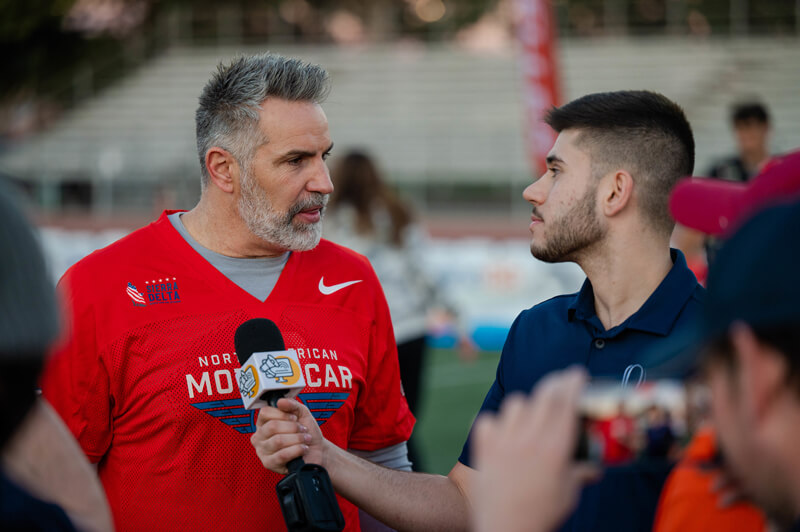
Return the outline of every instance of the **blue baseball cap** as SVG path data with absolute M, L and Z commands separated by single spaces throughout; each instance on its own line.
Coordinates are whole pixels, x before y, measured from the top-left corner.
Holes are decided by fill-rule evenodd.
M 701 315 L 696 325 L 661 342 L 643 358 L 649 378 L 687 377 L 697 369 L 701 361 L 700 350 L 711 341 L 724 335 L 734 322 L 744 322 L 753 327 L 775 326 L 800 324 L 800 283 L 797 278 L 800 265 L 800 202 L 794 201 L 764 209 L 747 220 L 723 245 L 711 266 L 708 276 L 706 297 Z

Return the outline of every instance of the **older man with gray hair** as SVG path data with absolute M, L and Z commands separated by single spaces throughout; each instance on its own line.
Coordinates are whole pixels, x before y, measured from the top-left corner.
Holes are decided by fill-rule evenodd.
M 332 187 L 325 161 L 333 146 L 321 104 L 329 89 L 328 75 L 322 67 L 272 54 L 238 57 L 217 71 L 201 93 L 196 119 L 202 190 L 198 204 L 188 212 L 167 211 L 156 221 L 77 263 L 58 284 L 70 309 L 70 335 L 46 367 L 42 388 L 98 468 L 118 530 L 282 530 L 284 526 L 274 488 L 280 476 L 263 469 L 248 440 L 257 427 L 253 413 L 244 409 L 235 381 L 234 332 L 241 323 L 256 316 L 276 322 L 288 348 L 296 349 L 306 386 L 299 396 L 329 439 L 374 461 L 394 468 L 408 468 L 405 445 L 414 423 L 402 393 L 396 351 L 388 309 L 375 274 L 365 258 L 320 238 L 322 215 Z M 348 530 L 359 530 L 358 510 L 343 498 L 340 502 Z

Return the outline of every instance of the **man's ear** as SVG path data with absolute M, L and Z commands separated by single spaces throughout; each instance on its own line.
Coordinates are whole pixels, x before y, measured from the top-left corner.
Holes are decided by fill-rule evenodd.
M 729 332 L 738 368 L 737 378 L 740 392 L 747 413 L 756 423 L 764 418 L 775 399 L 780 395 L 785 384 L 786 365 L 780 354 L 775 352 L 773 347 L 763 344 L 748 325 L 742 322 L 737 322 L 732 325 Z
M 631 175 L 628 171 L 622 169 L 618 169 L 604 176 L 600 185 L 602 202 L 601 206 L 603 213 L 608 217 L 614 216 L 621 212 L 629 203 L 633 194 L 634 181 Z
M 238 186 L 239 178 L 239 168 L 238 163 L 231 153 L 222 148 L 214 146 L 207 151 L 205 157 L 205 162 L 209 177 L 209 183 L 227 193 L 233 193 Z

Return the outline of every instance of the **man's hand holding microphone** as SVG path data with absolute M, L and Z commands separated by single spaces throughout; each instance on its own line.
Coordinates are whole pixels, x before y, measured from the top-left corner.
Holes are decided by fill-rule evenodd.
M 574 461 L 579 422 L 578 417 L 579 398 L 586 383 L 586 376 L 583 370 L 573 368 L 549 375 L 538 384 L 529 398 L 511 396 L 496 415 L 485 414 L 477 426 L 474 453 L 479 471 L 466 487 L 474 530 L 484 532 L 503 529 L 510 532 L 527 530 L 544 531 L 557 527 L 573 507 L 582 486 L 600 475 L 596 465 Z M 294 400 L 280 399 L 275 407 L 263 407 L 259 413 L 256 430 L 251 441 L 263 465 L 274 472 L 286 473 L 288 462 L 299 457 L 327 468 L 345 466 L 358 467 L 356 462 L 346 462 L 340 459 L 344 452 L 325 439 L 310 412 L 304 405 Z
M 322 434 L 309 411 L 293 398 L 306 386 L 296 352 L 286 349 L 281 333 L 275 323 L 267 319 L 257 318 L 246 321 L 237 328 L 234 339 L 237 357 L 241 366 L 236 373 L 244 407 L 248 409 L 262 408 L 257 421 L 257 427 L 265 426 L 264 411 L 282 412 L 275 407 L 279 401 L 284 408 L 303 407 L 305 414 L 285 414 L 268 428 L 283 432 L 271 437 L 271 449 L 280 449 L 277 455 L 284 460 L 279 468 L 270 470 L 288 475 L 276 485 L 277 497 L 289 532 L 338 532 L 344 528 L 345 523 L 327 472 L 317 463 L 305 463 L 302 457 L 312 440 L 307 427 L 314 427 L 317 440 L 322 441 Z M 251 440 L 258 453 L 258 429 Z M 299 418 L 305 425 L 297 424 Z M 264 463 L 262 453 L 258 454 Z

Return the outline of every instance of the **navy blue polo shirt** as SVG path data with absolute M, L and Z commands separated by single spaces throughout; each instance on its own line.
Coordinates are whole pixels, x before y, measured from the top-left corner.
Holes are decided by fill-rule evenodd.
M 518 391 L 527 394 L 540 379 L 550 372 L 578 364 L 586 367 L 590 375 L 629 380 L 634 384 L 647 375 L 643 355 L 659 341 L 681 330 L 699 318 L 705 291 L 688 268 L 683 253 L 674 249 L 670 251 L 674 265 L 658 287 L 637 311 L 622 323 L 608 330 L 604 328 L 595 311 L 592 285 L 587 279 L 578 293 L 554 297 L 523 312 L 515 319 L 504 346 L 494 382 L 480 410 L 497 411 L 506 394 Z M 632 489 L 642 495 L 647 486 L 630 487 L 644 480 L 621 471 L 608 471 L 601 482 L 586 490 L 576 513 L 567 525 L 573 530 L 635 530 L 654 513 L 659 490 L 667 471 L 651 471 L 648 475 L 653 481 L 654 495 L 638 501 L 636 509 L 629 508 L 631 499 L 627 497 L 622 502 L 627 516 L 620 516 L 612 523 L 598 523 L 599 511 L 614 508 L 603 500 L 608 497 L 613 501 L 613 492 L 621 494 Z M 465 443 L 458 461 L 470 466 L 470 436 Z

